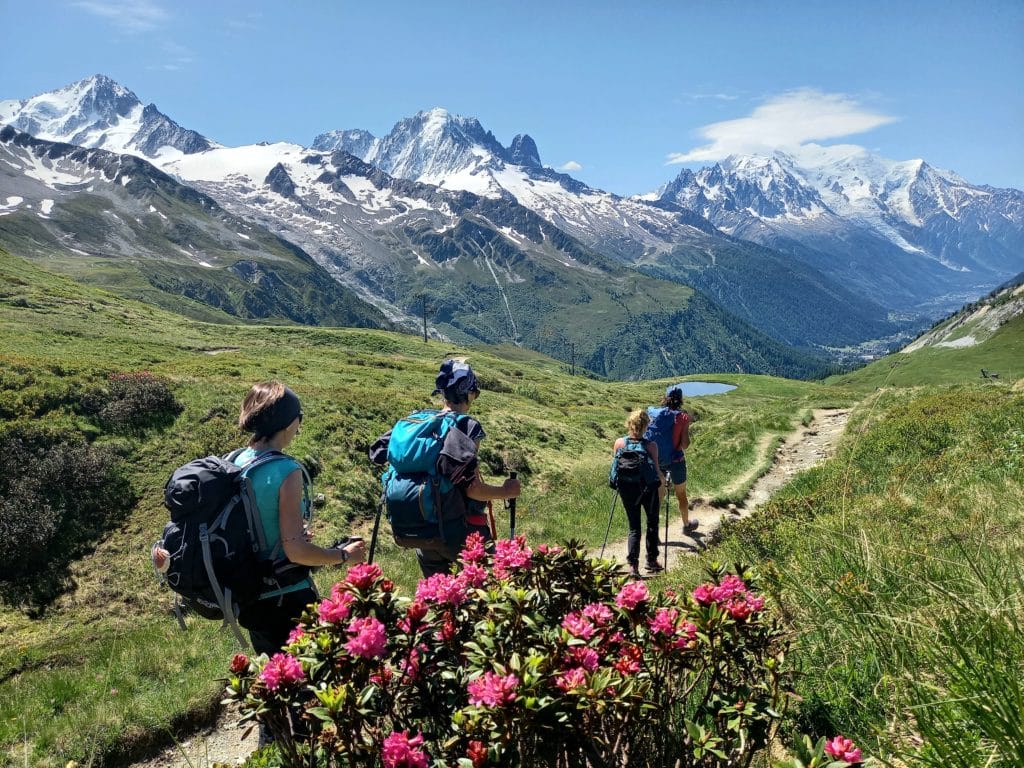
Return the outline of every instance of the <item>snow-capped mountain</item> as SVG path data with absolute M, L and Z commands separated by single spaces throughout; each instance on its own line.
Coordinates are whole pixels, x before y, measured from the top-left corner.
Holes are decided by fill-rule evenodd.
M 45 140 L 64 142 L 88 148 L 101 148 L 112 152 L 136 154 L 154 158 L 161 154 L 188 154 L 208 150 L 216 145 L 197 132 L 183 128 L 160 112 L 154 104 L 144 106 L 134 93 L 104 75 L 95 75 L 55 91 L 40 94 L 28 99 L 0 101 L 0 124 L 8 124 L 19 130 Z
M 798 150 L 762 156 L 733 157 L 695 172 L 684 169 L 671 183 L 646 198 L 679 204 L 702 214 L 725 232 L 790 253 L 867 292 L 871 291 L 888 306 L 904 309 L 932 305 L 936 311 L 960 306 L 1021 270 L 1024 261 L 1024 191 L 972 185 L 952 172 L 939 170 L 921 160 L 893 161 L 853 145 L 829 146 L 806 145 Z

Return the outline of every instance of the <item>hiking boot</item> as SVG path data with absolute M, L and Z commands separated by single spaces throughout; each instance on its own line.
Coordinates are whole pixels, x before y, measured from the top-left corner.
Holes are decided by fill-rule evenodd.
M 656 560 L 652 560 L 647 562 L 646 566 L 646 570 L 649 572 L 656 573 L 664 571 L 663 566 Z
M 696 531 L 699 525 L 698 521 L 692 520 L 684 524 L 683 529 L 684 535 L 688 535 Z
M 629 569 L 629 577 L 633 579 L 642 579 L 643 577 L 638 568 L 638 564 L 630 564 Z

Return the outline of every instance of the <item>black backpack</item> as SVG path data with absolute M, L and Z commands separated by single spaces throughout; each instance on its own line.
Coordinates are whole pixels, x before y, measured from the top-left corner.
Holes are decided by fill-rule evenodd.
M 614 489 L 631 488 L 640 490 L 658 487 L 660 483 L 654 463 L 642 442 L 627 437 L 623 446 L 616 451 L 612 461 L 609 476 L 609 486 Z
M 183 627 L 182 606 L 205 618 L 221 620 L 231 628 L 242 645 L 246 644 L 237 625 L 238 611 L 271 592 L 309 577 L 310 568 L 288 562 L 280 551 L 273 552 L 270 559 L 261 559 L 258 554 L 266 548 L 266 538 L 249 475 L 256 467 L 289 457 L 278 451 L 266 452 L 243 468 L 233 464 L 239 450 L 222 457 L 210 456 L 189 462 L 173 472 L 164 489 L 164 502 L 172 517 L 156 546 L 168 552 L 170 557 L 158 571 L 165 582 L 176 594 L 175 611 Z M 306 494 L 309 488 L 309 479 L 303 468 Z

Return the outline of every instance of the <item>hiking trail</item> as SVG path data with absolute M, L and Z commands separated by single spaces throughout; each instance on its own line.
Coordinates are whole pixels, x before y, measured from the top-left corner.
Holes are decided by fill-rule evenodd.
M 699 520 L 699 528 L 693 536 L 684 536 L 674 496 L 669 498 L 669 567 L 673 566 L 679 557 L 692 556 L 703 549 L 707 540 L 720 528 L 723 518 L 739 519 L 750 514 L 794 475 L 815 465 L 832 455 L 846 425 L 849 409 L 819 409 L 813 411 L 811 423 L 788 434 L 781 445 L 775 450 L 771 468 L 756 481 L 742 503 L 725 508 L 713 507 L 704 500 L 692 499 L 691 519 Z M 231 706 L 223 710 L 216 723 L 183 740 L 180 745 L 168 749 L 150 760 L 134 763 L 130 768 L 210 768 L 216 763 L 227 765 L 241 765 L 257 747 L 257 728 L 247 731 L 237 726 L 238 710 Z M 774 435 L 767 435 L 759 442 L 756 449 L 759 458 L 751 472 L 737 478 L 723 491 L 728 492 L 748 484 L 774 442 Z M 624 539 L 609 542 L 605 555 L 625 563 L 628 542 Z M 616 515 L 624 519 L 620 503 L 616 508 Z M 660 534 L 664 536 L 664 519 L 660 523 Z
M 724 507 L 713 506 L 705 500 L 691 496 L 690 519 L 699 521 L 698 531 L 684 536 L 677 503 L 673 493 L 669 493 L 669 512 L 668 559 L 667 568 L 672 568 L 680 557 L 691 556 L 703 550 L 715 536 L 725 519 L 738 520 L 751 514 L 796 474 L 812 467 L 833 455 L 848 420 L 849 409 L 817 409 L 812 412 L 812 421 L 789 433 L 775 450 L 770 469 L 757 479 L 742 502 Z M 755 448 L 758 458 L 753 468 L 721 491 L 724 496 L 748 484 L 775 442 L 775 435 L 765 435 Z M 604 556 L 626 563 L 627 539 L 608 541 Z M 660 508 L 659 537 L 665 537 L 664 502 Z M 619 503 L 615 513 L 620 523 L 626 518 Z M 664 540 L 659 549 L 659 561 L 664 557 Z M 641 542 L 641 572 L 643 572 L 644 546 Z M 692 450 L 700 450 L 697 443 Z

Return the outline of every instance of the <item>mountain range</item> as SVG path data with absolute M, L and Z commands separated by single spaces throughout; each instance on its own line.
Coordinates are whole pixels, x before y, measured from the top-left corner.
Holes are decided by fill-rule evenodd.
M 425 304 L 434 333 L 460 342 L 511 341 L 565 358 L 571 349 L 585 366 L 605 375 L 635 377 L 718 369 L 806 374 L 814 358 L 787 347 L 832 353 L 920 326 L 1021 271 L 1022 192 L 975 186 L 919 161 L 896 163 L 867 154 L 822 147 L 819 155 L 738 158 L 698 172 L 685 171 L 659 191 L 634 199 L 599 190 L 543 165 L 534 139 L 521 133 L 506 148 L 476 120 L 433 109 L 402 120 L 383 138 L 358 129 L 322 133 L 309 148 L 284 143 L 226 147 L 174 122 L 111 79 L 98 75 L 49 94 L 0 102 L 0 123 L 8 124 L 1 147 L 21 146 L 22 154 L 0 167 L 0 243 L 27 247 L 25 206 L 49 199 L 50 215 L 87 189 L 81 180 L 26 194 L 25 174 L 43 176 L 51 151 L 66 165 L 73 151 L 40 148 L 24 137 L 145 158 L 153 172 L 210 201 L 186 216 L 231 216 L 260 232 L 261 243 L 278 242 L 336 288 L 361 318 L 409 326 L 418 323 Z M 276 308 L 267 315 L 305 322 Z M 64 241 L 51 235 L 49 249 Z

